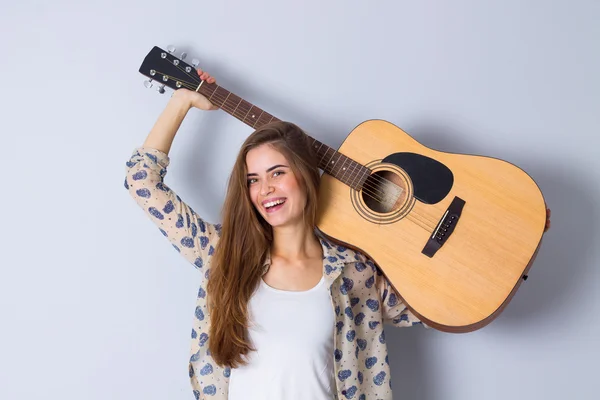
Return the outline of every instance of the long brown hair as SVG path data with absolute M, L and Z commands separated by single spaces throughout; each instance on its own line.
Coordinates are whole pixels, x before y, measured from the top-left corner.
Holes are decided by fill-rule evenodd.
M 308 197 L 303 217 L 307 227 L 312 230 L 315 225 L 319 184 L 320 178 L 315 153 L 311 148 L 309 137 L 297 126 L 289 122 L 277 121 L 260 127 L 246 139 L 239 152 L 229 179 L 227 191 L 222 211 L 222 224 L 221 237 L 215 250 L 207 286 L 207 297 L 210 316 L 209 349 L 212 357 L 218 365 L 234 368 L 246 364 L 245 355 L 254 350 L 247 336 L 247 330 L 249 326 L 248 309 L 248 302 L 260 281 L 263 271 L 263 265 L 273 239 L 272 228 L 255 208 L 250 199 L 247 180 L 246 154 L 252 149 L 261 145 L 268 144 L 281 153 L 289 163 L 291 170 Z

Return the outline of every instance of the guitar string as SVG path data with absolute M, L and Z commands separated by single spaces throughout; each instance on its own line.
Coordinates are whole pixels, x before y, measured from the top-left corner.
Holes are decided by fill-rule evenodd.
M 396 188 L 396 195 L 392 201 L 394 205 L 404 189 L 396 185 L 395 183 L 384 178 L 381 178 L 376 175 L 369 175 L 363 184 L 364 189 L 368 189 L 371 191 L 363 190 L 368 196 L 381 203 L 385 200 L 391 200 L 390 196 L 386 196 L 386 191 L 381 192 L 377 186 L 367 184 L 369 178 L 373 178 L 374 181 L 378 179 L 380 184 L 388 183 Z M 418 218 L 414 218 L 409 214 L 405 217 L 416 223 L 423 228 L 430 231 L 436 227 L 428 226 L 424 227 L 417 222 L 436 224 L 434 223 L 436 222 L 428 218 L 426 220 L 423 215 L 415 214 L 415 216 L 423 218 L 420 222 Z M 175 79 L 173 76 L 157 71 L 159 73 L 177 82 L 180 82 L 182 86 L 186 86 L 186 88 L 195 91 L 198 86 L 194 87 L 192 83 Z M 221 95 L 217 93 L 218 84 L 210 98 L 215 95 L 225 106 L 225 99 Z M 191 76 L 178 65 L 172 64 L 185 74 L 189 76 L 193 79 Z M 383 197 L 377 197 L 378 194 L 383 194 Z M 235 108 L 231 113 L 235 116 Z M 352 173 L 357 170 L 354 166 Z M 243 100 L 244 99 L 240 98 L 240 105 Z M 197 80 L 198 84 L 200 84 L 201 80 Z
M 373 192 L 373 186 L 366 185 L 366 180 L 364 185 L 363 183 L 364 192 L 376 201 L 380 203 L 385 199 L 381 197 L 377 197 L 377 193 Z M 428 226 L 424 227 L 418 222 L 429 223 L 433 223 L 435 222 L 430 220 L 428 221 L 419 221 L 418 218 L 414 218 L 409 214 L 405 217 L 416 223 L 420 226 L 429 231 L 433 230 L 434 227 Z M 181 83 L 187 87 L 185 88 L 192 88 L 192 86 L 189 82 L 184 81 Z M 394 186 L 400 190 L 403 190 L 392 182 L 384 179 L 379 181 L 385 181 L 389 182 Z M 393 201 L 395 205 L 395 203 L 399 197 L 399 194 L 395 196 Z M 166 74 L 162 74 L 169 78 L 173 79 L 173 77 Z M 218 97 L 223 98 L 218 94 L 217 94 Z M 370 192 L 365 189 L 370 189 Z M 415 216 L 420 216 L 415 213 Z M 385 197 L 385 190 L 383 193 Z M 221 103 L 225 104 L 224 101 Z M 215 90 L 213 94 L 217 91 Z M 375 174 L 371 176 L 376 176 Z M 177 66 L 179 69 L 182 69 Z M 240 102 L 241 104 L 241 99 Z M 233 113 L 235 116 L 234 112 Z
M 373 185 L 367 185 L 365 180 L 365 184 L 363 186 L 365 194 L 372 198 L 376 201 L 380 203 L 385 199 L 377 196 L 378 193 L 373 192 Z M 435 226 L 431 226 L 427 225 L 425 227 L 418 222 L 420 222 L 427 224 L 434 224 L 435 222 L 430 220 L 426 220 L 420 221 L 418 218 L 413 218 L 411 214 L 407 214 L 406 218 L 414 222 L 423 228 L 429 231 L 433 230 Z M 392 182 L 384 179 L 380 179 L 381 182 L 390 182 L 394 186 L 401 191 L 403 189 L 399 187 Z M 186 86 L 186 88 L 193 89 L 192 85 L 188 82 L 183 81 L 182 84 Z M 395 203 L 399 197 L 397 194 L 393 201 Z M 166 74 L 162 74 L 172 79 L 173 77 Z M 223 100 L 221 95 L 217 94 L 220 99 Z M 414 213 L 416 217 L 419 217 L 421 215 Z M 377 175 L 372 175 L 369 177 L 374 177 Z M 388 196 L 385 200 L 389 200 Z M 383 193 L 385 197 L 385 190 Z M 213 94 L 217 91 L 215 90 Z
M 388 201 L 395 203 L 401 195 L 399 193 L 394 197 L 385 196 L 387 192 L 383 191 L 379 191 L 379 188 L 373 185 L 367 185 L 365 181 L 365 186 L 371 190 L 371 197 L 379 202 Z M 189 82 L 173 79 L 174 77 L 170 75 L 157 71 L 158 72 L 182 84 L 182 86 L 187 86 L 185 87 L 191 90 L 192 86 Z M 380 179 L 380 183 L 386 183 L 386 181 L 392 183 L 398 191 L 403 191 L 403 189 L 394 184 L 390 181 Z M 224 102 L 222 96 L 218 94 L 213 97 L 218 97 L 220 101 Z M 372 175 L 368 177 L 373 177 L 373 180 L 375 180 L 376 175 Z M 352 173 L 356 171 L 356 170 L 351 171 Z M 378 194 L 382 197 L 377 197 Z M 225 109 L 227 107 L 220 107 Z
M 202 81 L 199 77 L 195 69 L 196 74 L 192 75 L 190 72 L 186 71 L 181 67 L 179 63 L 175 64 L 173 60 L 166 60 L 168 61 L 187 76 L 193 80 L 193 81 L 199 85 Z M 400 196 L 404 189 L 398 186 L 391 181 L 381 178 L 376 175 L 371 175 L 372 179 L 375 180 L 379 179 L 379 183 L 383 184 L 388 183 L 394 186 L 398 190 L 401 192 L 396 194 L 398 195 L 391 201 L 395 204 Z M 216 93 L 216 97 L 221 101 L 224 106 L 225 104 L 226 98 L 224 99 L 217 91 L 220 86 L 218 84 L 211 95 L 211 99 Z M 351 166 L 353 169 L 351 172 L 353 173 L 357 171 L 357 167 L 351 164 Z M 371 189 L 375 194 L 377 192 L 377 188 L 372 186 Z M 240 96 L 240 101 L 236 107 L 240 105 L 243 100 Z M 235 116 L 235 108 L 231 113 Z M 228 91 L 226 91 L 230 93 L 226 96 L 228 97 L 232 93 Z M 241 120 L 244 122 L 245 117 Z M 222 109 L 226 107 L 221 106 Z M 166 75 L 172 78 L 172 76 Z M 382 200 L 379 200 L 380 202 L 384 199 L 380 199 Z M 384 200 L 390 200 L 389 198 Z M 385 191 L 383 193 L 385 196 Z M 191 83 L 185 82 L 189 84 Z
M 379 182 L 374 182 L 383 185 L 387 183 L 393 186 L 396 190 L 396 196 L 392 199 L 386 196 L 385 190 L 378 192 L 379 187 L 374 185 L 370 185 L 370 188 L 372 196 L 375 200 L 381 203 L 383 200 L 390 201 L 394 204 L 398 201 L 404 189 L 400 187 L 393 182 L 374 174 L 369 176 L 368 175 L 363 185 L 364 187 L 370 178 L 376 181 L 379 180 Z M 169 62 L 200 86 L 202 81 L 198 74 L 198 70 L 194 69 L 195 74 L 192 74 L 181 67 L 179 63 L 175 63 L 174 60 L 167 60 Z M 220 86 L 218 84 L 211 95 L 211 99 L 216 93 L 216 97 L 220 99 L 222 104 L 225 105 L 226 99 L 223 99 L 221 95 L 216 92 Z M 350 164 L 352 174 L 358 170 L 358 168 L 352 164 Z M 236 108 L 230 112 L 235 116 L 235 110 L 243 100 L 240 96 L 240 101 L 236 107 Z M 379 198 L 375 197 L 375 195 L 380 195 L 383 194 L 383 197 Z M 226 90 L 228 93 L 227 97 L 232 93 Z M 430 223 L 435 223 L 435 221 L 429 220 Z M 197 85 L 194 90 L 198 89 Z M 241 120 L 244 122 L 245 117 Z M 192 70 L 192 67 L 188 67 Z M 174 77 L 169 76 L 170 78 Z
M 395 204 L 405 190 L 391 181 L 374 174 L 375 175 L 369 175 L 363 184 L 363 187 L 368 194 L 377 201 L 381 203 L 385 201 Z M 395 194 L 391 196 L 384 190 L 380 190 L 380 186 L 372 184 L 373 183 L 382 185 L 388 183 L 396 189 Z M 211 96 L 211 100 L 214 97 L 224 105 L 220 108 L 227 110 L 228 107 L 231 111 L 231 107 L 226 105 L 222 95 L 218 94 L 215 90 Z M 347 169 L 353 175 L 359 169 L 352 164 L 350 164 L 350 168 Z M 328 163 L 324 170 L 330 174 L 333 169 Z M 428 219 L 426 222 L 433 224 L 437 223 L 433 220 Z M 319 155 L 322 160 L 325 157 L 327 153 L 323 156 Z M 240 102 L 244 99 L 240 98 Z M 235 112 L 231 113 L 235 116 Z M 355 164 L 359 165 L 361 164 L 355 163 Z
M 396 203 L 403 190 L 403 189 L 387 179 L 381 178 L 376 175 L 371 175 L 366 177 L 365 181 L 363 184 L 364 192 L 371 197 L 376 201 L 381 203 L 384 198 L 382 197 L 379 198 L 376 196 L 378 187 L 371 185 L 370 189 L 373 193 L 369 193 L 366 191 L 368 179 L 372 177 L 374 180 L 379 179 L 379 183 L 382 184 L 388 183 L 397 189 L 395 198 L 393 200 L 393 204 Z M 182 85 L 186 85 L 188 89 L 192 89 L 195 91 L 199 91 L 202 81 L 198 74 L 198 70 L 194 69 L 195 74 L 191 74 L 186 71 L 181 67 L 179 63 L 175 63 L 169 59 L 169 62 L 198 84 L 195 89 L 190 86 L 194 85 L 184 81 Z M 211 99 L 216 93 L 216 97 L 220 99 L 222 104 L 224 105 L 231 92 L 227 91 L 228 93 L 227 97 L 224 100 L 221 95 L 216 92 L 220 86 L 218 84 L 210 96 Z M 413 220 L 416 224 L 422 227 L 424 227 L 418 223 L 418 218 L 413 219 L 411 215 L 407 213 L 406 217 L 410 220 Z M 235 116 L 235 111 L 239 105 L 243 100 L 240 96 L 240 101 L 236 107 L 236 108 L 230 111 L 233 116 Z M 349 165 L 353 168 L 352 173 L 356 172 L 356 168 L 353 164 Z M 424 223 L 435 223 L 435 221 L 428 220 L 430 221 L 425 220 Z M 173 79 L 174 77 L 163 73 L 163 75 Z M 433 230 L 433 227 L 423 228 L 429 230 Z M 386 196 L 385 190 L 382 195 Z M 241 120 L 244 122 L 246 116 Z M 415 213 L 416 218 L 420 216 Z M 326 151 L 325 155 L 328 153 Z M 191 66 L 190 71 L 191 73 Z
M 392 185 L 397 189 L 396 196 L 392 201 L 393 205 L 397 202 L 400 196 L 404 189 L 398 186 L 393 182 L 380 177 L 376 175 L 370 175 L 365 182 L 365 185 L 369 177 L 374 180 L 378 179 L 380 184 L 388 183 Z M 174 60 L 166 60 L 168 61 L 187 76 L 200 85 L 202 80 L 200 78 L 197 73 L 197 70 L 193 69 L 196 73 L 193 75 L 189 72 L 184 70 L 179 63 L 175 64 Z M 221 95 L 216 92 L 220 86 L 218 84 L 211 95 L 211 99 L 216 93 L 216 97 L 220 99 L 224 106 L 227 98 L 223 99 Z M 381 194 L 386 195 L 385 191 L 378 193 L 378 187 L 373 185 L 372 184 L 370 188 L 373 194 Z M 231 114 L 235 116 L 235 111 L 239 105 L 243 100 L 240 96 L 240 101 L 234 110 L 231 111 Z M 353 173 L 357 171 L 357 167 L 351 164 L 352 170 L 351 172 Z M 384 198 L 378 199 L 373 196 L 377 201 L 382 202 Z M 387 201 L 392 200 L 389 198 L 385 198 Z M 227 97 L 232 93 L 228 91 L 229 93 Z M 241 120 L 244 122 L 245 117 Z M 221 106 L 222 109 L 226 107 Z M 166 75 L 172 78 L 172 76 Z M 328 153 L 326 151 L 325 155 Z M 188 84 L 188 82 L 184 82 Z M 334 151 L 334 155 L 336 154 Z
M 404 190 L 393 182 L 375 175 L 369 175 L 363 184 L 364 192 L 379 203 L 384 203 L 384 201 L 391 201 L 394 205 L 398 200 Z M 433 217 L 425 216 L 413 211 L 413 215 L 409 214 L 407 218 L 418 222 L 422 222 L 426 224 L 426 229 L 431 231 L 438 225 L 439 221 L 435 221 Z M 370 184 L 370 179 L 381 185 L 388 183 L 396 189 L 396 195 L 390 197 L 385 190 L 379 190 L 379 186 Z M 229 108 L 230 112 L 235 116 L 235 110 L 231 111 L 231 106 L 226 105 L 225 100 L 222 95 L 218 93 L 216 87 L 211 96 L 211 100 L 214 97 L 223 104 L 222 108 L 226 110 Z M 353 174 L 359 169 L 352 164 L 350 164 L 351 170 L 349 167 L 348 171 Z M 334 170 L 328 165 L 325 170 L 327 173 L 327 167 L 332 171 Z M 244 100 L 240 97 L 240 103 Z M 320 156 L 320 158 L 324 158 L 324 156 Z
M 395 204 L 405 190 L 391 181 L 375 174 L 371 175 L 362 174 L 362 178 L 366 176 L 365 182 L 363 182 L 363 188 L 369 189 L 371 197 L 382 203 L 385 201 Z M 226 104 L 222 96 L 214 89 L 211 99 L 214 97 L 223 104 L 221 108 L 232 113 L 235 117 L 235 109 L 232 111 L 230 106 Z M 360 176 L 356 173 L 359 169 L 361 165 L 355 162 L 353 162 L 349 165 L 348 172 L 352 175 Z M 388 184 L 395 189 L 395 196 L 391 192 L 390 194 L 384 189 L 380 191 L 380 187 L 387 184 Z M 333 172 L 333 168 L 328 162 L 324 170 L 329 173 Z M 321 160 L 327 155 L 327 151 L 323 156 L 319 155 L 317 150 L 317 154 Z M 435 220 L 429 220 L 428 222 L 435 224 Z M 330 157 L 335 156 L 336 152 L 334 150 L 334 155 Z M 243 99 L 240 98 L 240 104 Z

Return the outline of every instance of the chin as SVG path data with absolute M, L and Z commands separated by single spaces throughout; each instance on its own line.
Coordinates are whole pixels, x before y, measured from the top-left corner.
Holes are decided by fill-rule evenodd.
M 266 219 L 267 223 L 268 223 L 273 227 L 279 227 L 287 225 L 289 221 L 286 219 L 270 219 L 272 220 Z
M 298 217 L 300 218 L 280 218 L 264 219 L 274 228 L 288 226 L 292 226 L 302 222 L 302 216 Z

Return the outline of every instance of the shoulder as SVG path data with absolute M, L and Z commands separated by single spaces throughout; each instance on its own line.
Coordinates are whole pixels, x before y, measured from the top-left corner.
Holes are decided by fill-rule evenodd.
M 334 239 L 329 238 L 319 235 L 319 239 L 323 249 L 323 256 L 330 262 L 337 262 L 345 264 L 356 262 L 364 262 L 364 255 L 358 251 L 338 242 Z

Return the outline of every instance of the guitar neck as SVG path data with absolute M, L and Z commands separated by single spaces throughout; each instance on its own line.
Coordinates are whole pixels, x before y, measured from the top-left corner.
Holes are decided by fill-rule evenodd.
M 279 119 L 267 112 L 216 84 L 210 84 L 204 81 L 198 91 L 207 98 L 214 104 L 226 112 L 252 128 L 257 129 L 273 121 L 279 121 Z M 366 167 L 345 156 L 336 150 L 309 136 L 312 145 L 315 151 L 318 161 L 318 167 L 326 173 L 334 177 L 340 181 L 353 188 L 359 190 L 370 174 L 371 171 Z

